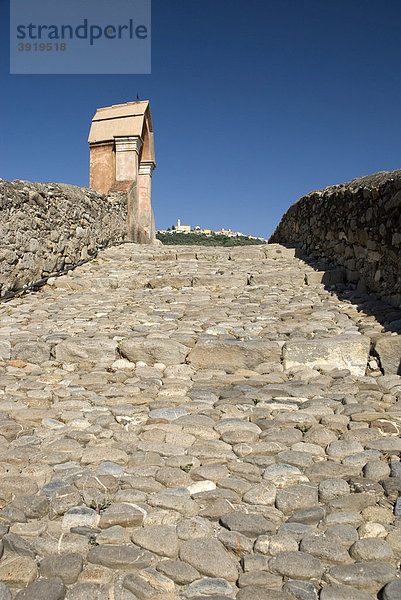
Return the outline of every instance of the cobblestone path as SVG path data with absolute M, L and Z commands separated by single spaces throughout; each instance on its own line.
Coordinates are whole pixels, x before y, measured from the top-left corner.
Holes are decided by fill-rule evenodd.
M 319 283 L 319 275 L 282 246 L 242 248 L 144 247 L 126 244 L 100 252 L 97 259 L 49 282 L 42 290 L 0 304 L 0 600 L 230 600 L 401 600 L 400 562 L 401 558 L 401 442 L 401 376 L 382 373 L 369 345 L 383 329 L 381 324 L 342 294 L 343 300 Z

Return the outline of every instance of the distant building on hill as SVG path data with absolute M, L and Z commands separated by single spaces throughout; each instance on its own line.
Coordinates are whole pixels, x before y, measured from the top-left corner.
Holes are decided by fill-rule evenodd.
M 225 228 L 221 228 L 221 230 L 215 232 L 217 236 L 218 235 L 222 235 L 224 236 L 231 237 L 244 236 L 244 234 L 240 232 L 233 232 L 230 228 L 226 229 Z
M 177 225 L 173 226 L 173 230 L 176 232 L 185 233 L 189 233 L 191 232 L 191 228 L 190 225 L 181 225 L 181 222 L 179 218 L 177 221 Z

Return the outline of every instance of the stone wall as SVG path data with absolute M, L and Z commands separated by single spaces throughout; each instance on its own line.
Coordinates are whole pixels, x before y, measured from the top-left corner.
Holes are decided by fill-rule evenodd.
M 269 242 L 281 243 L 295 247 L 301 251 L 303 255 L 325 260 L 333 265 L 343 267 L 346 280 L 357 284 L 359 289 L 377 292 L 382 299 L 398 306 L 401 302 L 401 170 L 390 172 L 381 172 L 307 194 L 288 209 Z
M 120 192 L 107 195 L 102 195 L 94 190 L 65 184 L 43 183 L 34 183 L 18 180 L 11 182 L 0 180 L 0 296 L 4 297 L 30 284 L 74 266 L 95 256 L 99 248 L 107 247 L 122 241 L 126 238 L 127 226 L 127 201 L 126 194 Z

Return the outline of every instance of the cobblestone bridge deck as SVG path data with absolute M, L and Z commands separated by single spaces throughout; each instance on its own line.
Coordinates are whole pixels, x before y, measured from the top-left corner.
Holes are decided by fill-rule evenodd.
M 401 462 L 401 376 L 382 372 L 377 358 L 371 355 L 371 343 L 384 331 L 383 322 L 397 322 L 394 308 L 381 306 L 380 320 L 353 302 L 345 288 L 340 297 L 319 283 L 320 275 L 281 245 L 247 248 L 146 247 L 126 244 L 102 251 L 96 259 L 48 283 L 42 290 L 0 304 L 0 582 L 0 600 L 202 600 L 351 600 L 400 600 L 401 520 Z

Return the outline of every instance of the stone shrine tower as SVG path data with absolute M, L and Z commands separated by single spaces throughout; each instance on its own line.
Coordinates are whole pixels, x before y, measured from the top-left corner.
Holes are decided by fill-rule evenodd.
M 153 213 L 151 205 L 151 179 L 155 164 L 154 142 L 151 115 L 148 101 L 137 101 L 98 109 L 93 119 L 88 140 L 90 147 L 90 181 L 89 186 L 101 193 L 120 191 L 127 192 L 128 200 L 128 238 L 138 243 L 155 243 L 155 231 Z

